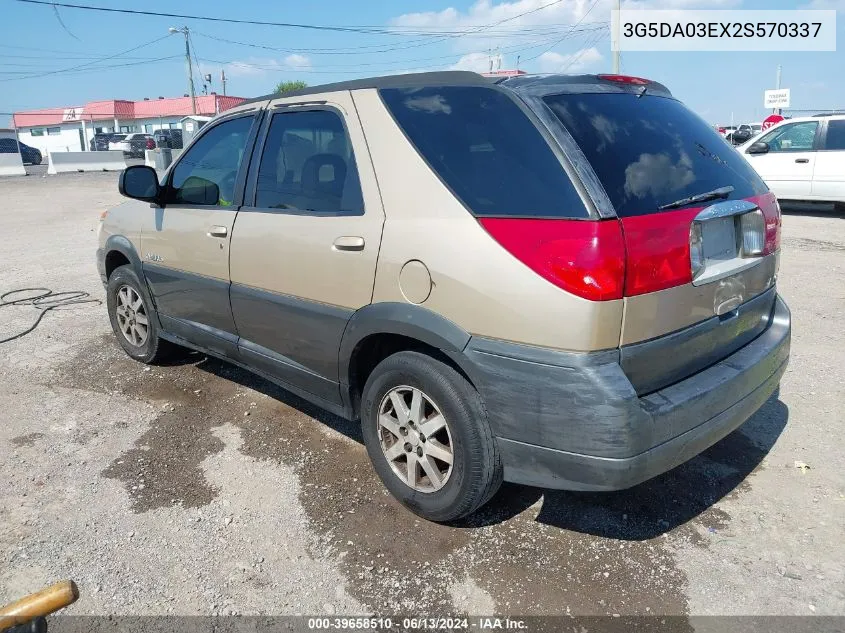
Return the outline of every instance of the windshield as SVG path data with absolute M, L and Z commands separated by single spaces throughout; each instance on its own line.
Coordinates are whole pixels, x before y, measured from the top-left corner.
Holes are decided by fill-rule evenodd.
M 674 201 L 729 186 L 734 187 L 727 199 L 741 199 L 767 192 L 767 187 L 752 168 L 705 122 L 675 99 L 625 93 L 604 94 L 565 94 L 546 97 L 545 102 L 577 142 L 596 172 L 617 212 L 621 217 L 659 212 L 659 208 Z

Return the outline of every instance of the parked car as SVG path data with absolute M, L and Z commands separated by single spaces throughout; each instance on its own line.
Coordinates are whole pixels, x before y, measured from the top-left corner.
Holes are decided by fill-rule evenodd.
M 16 153 L 20 152 L 22 162 L 26 164 L 40 165 L 43 159 L 41 152 L 38 149 L 17 141 L 13 138 L 4 138 L 0 140 L 0 153 Z
M 738 128 L 735 126 L 719 126 L 719 132 L 725 139 Z
M 747 141 L 761 132 L 762 128 L 762 124 L 742 124 L 734 131 L 726 135 L 726 137 L 733 145 L 739 145 Z
M 126 136 L 122 139 L 115 139 L 109 142 L 109 150 L 122 150 L 127 157 L 136 158 L 143 158 L 145 150 L 155 149 L 155 141 L 152 135 L 140 133 L 134 133 Z
M 111 209 L 99 223 L 97 259 L 115 337 L 129 356 L 143 363 L 158 363 L 182 346 L 233 362 L 340 416 L 360 421 L 365 445 L 376 471 L 389 491 L 412 511 L 434 521 L 447 521 L 466 515 L 490 500 L 503 480 L 546 488 L 601 491 L 627 488 L 680 465 L 736 429 L 774 393 L 788 363 L 791 315 L 774 287 L 779 260 L 780 214 L 775 196 L 739 154 L 658 82 L 620 75 L 526 76 L 492 82 L 472 72 L 440 72 L 359 80 L 258 98 L 233 108 L 206 125 L 160 180 L 153 168 L 133 165 L 120 174 L 119 192 L 137 201 Z
M 750 163 L 779 199 L 793 201 L 835 203 L 838 208 L 845 210 L 845 114 L 807 117 L 798 117 L 782 121 L 738 148 L 742 156 Z
M 162 147 L 174 149 L 183 149 L 183 137 L 182 130 L 178 129 L 159 129 L 154 132 L 154 136 L 157 147 Z
M 109 143 L 112 141 L 118 141 L 126 138 L 127 134 L 105 133 L 96 133 L 89 141 L 89 147 L 90 151 L 105 151 L 109 149 Z

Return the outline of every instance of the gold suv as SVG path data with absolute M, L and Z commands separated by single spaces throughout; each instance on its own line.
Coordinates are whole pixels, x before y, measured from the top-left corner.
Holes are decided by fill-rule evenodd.
M 776 292 L 781 220 L 777 201 L 750 166 L 707 125 L 656 82 L 622 75 L 529 76 L 493 81 L 471 72 L 446 72 L 392 76 L 327 85 L 248 101 L 210 121 L 161 178 L 150 167 L 130 166 L 120 175 L 120 193 L 133 199 L 108 212 L 100 226 L 98 260 L 116 338 L 131 357 L 150 364 L 180 346 L 202 351 L 249 369 L 336 414 L 361 421 L 368 454 L 384 484 L 407 508 L 433 521 L 447 521 L 466 515 L 488 501 L 503 480 L 550 488 L 608 491 L 630 487 L 685 462 L 738 427 L 774 393 L 787 364 L 790 340 L 790 313 Z

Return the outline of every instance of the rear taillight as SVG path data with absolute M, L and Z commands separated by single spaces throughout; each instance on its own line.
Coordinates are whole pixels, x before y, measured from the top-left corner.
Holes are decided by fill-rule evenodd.
M 779 250 L 780 246 L 781 232 L 781 213 L 779 205 L 774 194 L 770 192 L 749 200 L 757 205 L 762 212 L 765 222 L 765 245 L 763 249 L 762 255 L 768 255 L 774 253 Z
M 700 271 L 704 264 L 700 232 L 691 231 L 693 220 L 701 208 L 668 211 L 647 215 L 626 217 L 622 221 L 627 252 L 627 265 L 625 285 L 625 296 L 631 296 L 653 292 L 691 282 L 694 268 L 698 265 Z
M 594 301 L 620 299 L 623 295 L 625 271 L 625 245 L 619 220 L 592 221 L 496 218 L 482 218 L 478 221 L 488 233 L 517 259 L 550 282 L 572 294 Z
M 478 219 L 486 231 L 521 262 L 552 283 L 573 294 L 594 301 L 619 299 L 625 296 L 636 296 L 690 283 L 706 267 L 701 223 L 693 221 L 703 207 L 692 208 L 602 221 L 484 218 Z M 758 206 L 760 210 L 745 214 L 739 220 L 741 251 L 745 256 L 759 257 L 771 254 L 779 250 L 781 223 L 780 209 L 774 194 L 768 193 L 748 200 Z M 760 223 L 765 223 L 765 239 L 761 240 Z
M 147 139 L 146 142 L 146 149 L 151 149 L 149 150 L 155 149 L 155 142 L 151 139 Z

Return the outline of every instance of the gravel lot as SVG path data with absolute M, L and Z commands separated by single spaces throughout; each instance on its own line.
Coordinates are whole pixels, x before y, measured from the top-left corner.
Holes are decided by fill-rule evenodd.
M 82 598 L 67 611 L 76 614 L 455 614 L 830 614 L 845 615 L 845 372 L 845 218 L 833 215 L 789 214 L 784 220 L 780 289 L 794 313 L 793 355 L 779 394 L 738 431 L 684 466 L 631 490 L 612 494 L 574 494 L 508 486 L 479 514 L 452 528 L 418 520 L 387 496 L 369 466 L 358 429 L 241 370 L 196 354 L 173 366 L 148 368 L 129 360 L 114 343 L 104 305 L 84 305 L 49 313 L 34 333 L 0 347 L 0 604 L 68 576 L 77 580 Z M 33 286 L 86 291 L 105 299 L 94 262 L 96 220 L 101 211 L 120 201 L 114 173 L 2 179 L 0 291 Z M 32 307 L 0 308 L 0 339 L 26 328 L 37 314 Z M 680 617 L 679 630 L 700 628 Z

